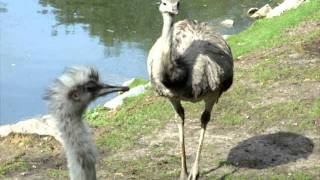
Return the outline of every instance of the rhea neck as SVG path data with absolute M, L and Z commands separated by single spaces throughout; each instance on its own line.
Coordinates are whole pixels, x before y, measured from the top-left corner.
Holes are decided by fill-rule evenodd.
M 174 19 L 172 15 L 168 13 L 162 13 L 163 19 L 163 25 L 161 38 L 162 38 L 164 42 L 170 44 L 171 47 L 172 36 L 173 30 L 173 21 Z
M 53 109 L 53 113 L 56 117 L 57 118 L 63 122 L 65 122 L 67 119 L 70 123 L 71 122 L 76 124 L 83 123 L 83 115 L 87 107 L 87 105 L 82 107 L 77 107 L 77 108 L 72 105 L 72 103 L 64 103 L 66 104 L 61 104 Z M 70 125 L 68 122 L 66 125 Z

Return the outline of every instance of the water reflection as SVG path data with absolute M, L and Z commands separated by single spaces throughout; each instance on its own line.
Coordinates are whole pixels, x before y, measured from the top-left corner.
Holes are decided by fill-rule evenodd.
M 39 0 L 40 4 L 44 7 L 53 7 L 52 14 L 54 14 L 58 23 L 57 26 L 62 24 L 67 27 L 77 24 L 82 24 L 84 29 L 88 31 L 90 35 L 99 37 L 106 46 L 112 46 L 115 41 L 139 42 L 142 48 L 147 50 L 160 32 L 162 23 L 162 19 L 158 11 L 158 0 L 93 0 L 89 1 L 77 0 Z M 181 10 L 178 19 L 191 18 L 209 22 L 211 25 L 216 26 L 217 30 L 224 34 L 233 34 L 241 31 L 252 22 L 246 15 L 247 9 L 253 6 L 261 6 L 266 3 L 266 0 L 229 0 L 223 1 L 201 0 L 183 0 Z M 235 19 L 235 28 L 224 28 L 220 26 L 220 22 L 227 18 Z
M 146 65 L 145 61 L 148 51 L 155 39 L 159 36 L 162 24 L 162 18 L 158 11 L 158 0 L 92 0 L 88 1 L 82 0 L 29 0 L 27 4 L 17 0 L 1 0 L 0 5 L 0 81 L 0 124 L 12 123 L 24 118 L 46 113 L 46 107 L 41 98 L 45 88 L 53 79 L 59 75 L 66 66 L 80 64 L 96 66 L 102 74 L 102 78 L 113 84 L 117 84 L 134 77 L 142 77 L 147 78 Z M 182 10 L 177 19 L 189 18 L 207 21 L 223 34 L 229 34 L 239 32 L 249 25 L 250 21 L 245 14 L 247 9 L 252 6 L 260 6 L 269 1 L 263 0 L 227 0 L 223 1 L 203 0 L 184 0 L 182 4 Z M 220 26 L 220 22 L 227 18 L 235 19 L 235 28 L 227 29 Z

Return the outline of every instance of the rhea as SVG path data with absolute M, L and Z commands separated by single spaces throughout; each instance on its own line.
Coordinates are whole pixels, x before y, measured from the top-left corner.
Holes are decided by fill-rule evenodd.
M 174 17 L 179 13 L 179 0 L 162 0 L 159 9 L 162 14 L 163 22 L 162 34 L 157 40 L 151 49 L 148 56 L 148 71 L 151 82 L 156 92 L 161 96 L 168 98 L 176 112 L 176 115 L 180 120 L 178 124 L 179 132 L 179 138 L 181 149 L 181 170 L 180 179 L 188 179 L 193 180 L 198 179 L 199 173 L 199 166 L 200 156 L 203 144 L 205 132 L 209 121 L 214 104 L 217 103 L 220 96 L 229 89 L 233 81 L 233 59 L 231 50 L 226 41 L 206 23 L 201 23 L 191 20 L 184 20 L 174 23 Z M 189 175 L 187 170 L 185 150 L 184 131 L 184 126 L 185 116 L 184 109 L 181 104 L 182 100 L 194 102 L 204 101 L 205 106 L 201 116 L 201 129 L 198 147 L 194 163 Z
M 71 180 L 96 180 L 96 170 L 95 166 L 97 154 L 96 148 L 94 144 L 89 126 L 83 119 L 83 115 L 90 102 L 101 96 L 103 96 L 113 92 L 122 91 L 126 91 L 130 88 L 122 86 L 112 86 L 101 82 L 97 71 L 94 68 L 80 67 L 73 67 L 66 69 L 64 73 L 54 81 L 54 83 L 48 89 L 44 98 L 48 101 L 48 106 L 50 113 L 54 116 L 58 123 L 57 124 L 62 136 L 64 148 L 66 153 L 69 171 Z

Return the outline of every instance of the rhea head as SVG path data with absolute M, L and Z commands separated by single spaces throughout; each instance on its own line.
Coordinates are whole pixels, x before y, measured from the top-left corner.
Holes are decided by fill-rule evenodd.
M 56 112 L 59 111 L 66 111 L 72 113 L 80 113 L 84 111 L 90 102 L 97 98 L 111 93 L 120 91 L 124 92 L 129 90 L 129 88 L 125 86 L 115 86 L 104 83 L 100 81 L 99 73 L 93 68 L 81 66 L 67 68 L 61 76 L 56 79 L 52 86 L 48 89 L 46 94 L 44 98 L 49 101 L 49 110 Z
M 162 13 L 167 13 L 171 15 L 171 16 L 176 15 L 179 13 L 179 7 L 180 5 L 179 0 L 161 0 L 161 3 L 159 7 L 159 11 Z

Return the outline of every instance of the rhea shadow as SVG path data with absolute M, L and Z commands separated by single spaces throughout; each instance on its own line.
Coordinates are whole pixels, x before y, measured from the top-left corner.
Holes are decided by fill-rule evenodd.
M 275 166 L 295 161 L 302 158 L 306 158 L 312 153 L 314 148 L 314 144 L 312 140 L 304 136 L 298 134 L 287 132 L 280 132 L 272 134 L 262 135 L 252 137 L 241 142 L 229 152 L 227 160 L 229 162 L 234 166 L 242 168 L 246 168 L 261 169 Z

